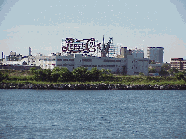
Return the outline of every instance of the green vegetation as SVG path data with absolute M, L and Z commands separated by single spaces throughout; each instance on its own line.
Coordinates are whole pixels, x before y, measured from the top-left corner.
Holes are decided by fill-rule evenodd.
M 65 67 L 59 68 L 60 67 L 56 67 L 52 70 L 47 69 L 41 70 L 43 69 L 36 70 L 35 68 L 31 68 L 31 70 L 18 71 L 14 70 L 1 70 L 0 73 L 0 82 L 9 83 L 22 83 L 26 84 L 30 83 L 35 84 L 99 84 L 103 83 L 108 84 L 123 84 L 130 85 L 134 84 L 134 85 L 138 84 L 143 85 L 141 84 L 161 85 L 170 84 L 168 85 L 182 84 L 186 84 L 186 72 L 180 72 L 175 69 L 171 69 L 167 70 L 162 68 L 162 75 L 168 75 L 167 76 L 159 76 L 157 77 L 146 76 L 145 77 L 143 73 L 139 73 L 139 75 L 135 75 L 131 76 L 127 75 L 120 75 L 116 74 L 116 75 L 111 74 L 111 71 L 103 69 L 99 70 L 96 68 L 92 68 L 91 70 L 87 70 L 89 69 L 84 67 L 79 67 L 75 69 L 71 72 L 66 68 Z M 168 76 L 169 75 L 171 75 L 173 76 Z

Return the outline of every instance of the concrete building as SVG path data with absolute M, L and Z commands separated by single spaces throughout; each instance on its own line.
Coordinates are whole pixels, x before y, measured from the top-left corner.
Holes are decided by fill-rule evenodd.
M 180 58 L 171 58 L 170 65 L 171 63 L 171 68 L 177 68 L 179 70 L 186 70 L 186 59 Z
M 127 58 L 127 55 L 132 55 L 132 50 L 128 49 L 130 50 L 127 50 L 127 47 L 121 47 L 120 52 L 120 57 Z
M 146 75 L 148 75 L 148 62 L 149 62 L 147 58 L 133 58 L 135 57 L 131 54 L 126 55 L 126 58 L 114 58 L 104 57 L 88 56 L 80 54 L 73 54 L 63 55 L 57 54 L 59 55 L 53 54 L 50 56 L 44 56 L 40 54 L 34 57 L 35 56 L 30 56 L 28 57 L 29 63 L 30 64 L 28 65 L 39 66 L 43 69 L 52 69 L 57 66 L 58 67 L 66 67 L 71 71 L 75 68 L 83 66 L 83 67 L 87 67 L 89 71 L 92 67 L 97 67 L 98 70 L 102 69 L 102 68 L 111 70 L 112 73 L 123 73 L 129 75 L 136 75 L 140 73 L 141 72 L 145 74 Z
M 112 43 L 111 45 L 110 43 L 109 53 L 109 57 L 116 57 L 117 53 L 116 45 Z
M 154 64 L 149 64 L 149 68 L 153 68 L 158 72 L 162 71 L 161 70 L 161 66 L 162 68 L 163 63 L 158 63 Z
M 151 60 L 158 63 L 163 63 L 163 55 L 164 51 L 163 53 L 164 48 L 162 47 L 147 47 L 147 56 L 149 59 L 150 60 Z
M 6 61 L 18 61 L 22 60 L 22 55 L 18 54 L 20 55 L 16 55 L 16 52 L 12 52 L 11 50 L 10 55 L 6 56 Z
M 142 49 L 138 49 L 136 48 L 132 50 L 132 54 L 134 57 L 135 58 L 144 58 L 144 51 Z
M 24 56 L 23 58 L 23 56 L 19 54 L 20 55 L 16 55 L 16 52 L 12 52 L 11 50 L 10 55 L 6 56 L 6 59 L 3 59 L 2 64 L 3 65 L 27 65 L 28 63 L 28 56 Z

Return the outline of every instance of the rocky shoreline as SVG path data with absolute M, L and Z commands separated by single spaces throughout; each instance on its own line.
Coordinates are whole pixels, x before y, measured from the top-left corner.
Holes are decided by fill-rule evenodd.
M 186 90 L 186 85 L 133 85 L 115 84 L 79 84 L 29 84 L 22 84 L 4 83 L 0 83 L 0 89 L 38 89 L 55 90 Z

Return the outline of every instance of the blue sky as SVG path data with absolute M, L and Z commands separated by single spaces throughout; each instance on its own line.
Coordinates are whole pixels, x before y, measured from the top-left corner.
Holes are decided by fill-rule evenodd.
M 79 39 L 85 39 L 95 37 L 100 43 L 104 34 L 105 36 L 105 41 L 109 41 L 109 37 L 113 37 L 115 44 L 120 44 L 129 48 L 143 48 L 146 56 L 146 47 L 164 47 L 164 62 L 169 62 L 171 57 L 182 57 L 186 59 L 186 0 L 102 0 L 98 1 L 90 0 L 78 0 L 80 1 L 70 0 L 66 1 L 60 0 L 51 0 L 53 1 L 45 0 L 0 0 L 0 51 L 3 51 L 5 55 L 8 55 L 10 51 L 15 51 L 19 54 L 28 55 L 28 47 L 32 47 L 32 54 L 41 53 L 46 55 L 55 52 L 61 52 L 61 39 L 64 38 L 71 37 Z

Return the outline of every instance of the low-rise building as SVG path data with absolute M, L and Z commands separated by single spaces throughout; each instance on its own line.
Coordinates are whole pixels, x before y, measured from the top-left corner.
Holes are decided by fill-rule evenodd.
M 179 70 L 186 70 L 186 59 L 180 58 L 171 58 L 170 64 L 171 62 L 171 68 L 175 68 Z
M 160 72 L 161 70 L 161 66 L 162 68 L 163 63 L 157 63 L 155 64 L 150 64 L 149 65 L 148 64 L 149 68 L 153 68 L 157 71 L 155 72 Z
M 123 73 L 129 75 L 136 75 L 140 73 L 141 72 L 145 74 L 146 75 L 148 75 L 148 62 L 149 62 L 147 58 L 134 58 L 134 56 L 129 54 L 130 55 L 126 55 L 125 54 L 126 58 L 114 58 L 104 57 L 88 56 L 80 54 L 69 54 L 65 56 L 53 54 L 49 56 L 44 56 L 40 54 L 41 55 L 34 56 L 30 56 L 28 57 L 28 61 L 29 65 L 38 66 L 39 66 L 43 69 L 52 69 L 57 66 L 58 67 L 66 67 L 71 71 L 75 68 L 83 66 L 83 67 L 87 67 L 89 71 L 92 67 L 97 67 L 98 70 L 102 69 L 102 68 L 111 70 L 112 73 Z

